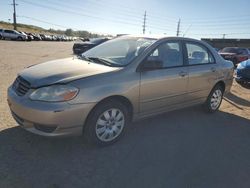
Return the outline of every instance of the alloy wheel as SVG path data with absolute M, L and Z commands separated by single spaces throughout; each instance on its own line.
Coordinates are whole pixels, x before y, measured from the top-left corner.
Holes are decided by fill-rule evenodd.
M 222 98 L 222 91 L 220 89 L 216 89 L 212 95 L 211 98 L 210 103 L 212 110 L 216 110 L 220 105 Z
M 106 142 L 112 141 L 113 140 L 120 135 L 123 129 L 125 124 L 125 120 L 123 112 L 121 110 L 114 108 L 107 110 L 100 115 L 96 123 L 95 129 L 96 135 L 97 136 L 99 140 Z

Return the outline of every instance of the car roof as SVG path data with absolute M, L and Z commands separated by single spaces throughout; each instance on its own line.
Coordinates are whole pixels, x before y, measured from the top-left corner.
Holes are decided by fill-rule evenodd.
M 246 49 L 248 48 L 242 47 L 224 47 L 226 48 L 239 49 Z
M 194 41 L 194 42 L 196 41 L 203 42 L 200 40 L 190 38 L 180 37 L 173 36 L 161 35 L 144 34 L 143 34 L 138 34 L 140 35 L 124 35 L 117 38 L 145 38 L 158 40 L 163 39 L 181 40 L 185 40 Z

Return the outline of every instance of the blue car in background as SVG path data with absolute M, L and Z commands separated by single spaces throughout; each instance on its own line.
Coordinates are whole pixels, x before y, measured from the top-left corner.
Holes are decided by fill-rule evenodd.
M 250 86 L 250 60 L 245 60 L 247 61 L 244 61 L 238 64 L 237 68 L 236 69 L 236 75 L 235 79 L 237 82 L 238 83 L 243 86 Z

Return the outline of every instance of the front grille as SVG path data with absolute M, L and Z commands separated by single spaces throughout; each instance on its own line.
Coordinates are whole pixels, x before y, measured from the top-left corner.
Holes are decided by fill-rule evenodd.
M 242 76 L 250 79 L 250 68 L 246 68 L 242 70 L 241 73 Z
M 20 76 L 18 76 L 14 82 L 12 86 L 14 90 L 18 96 L 22 96 L 26 94 L 29 91 L 30 87 L 30 83 L 24 79 Z

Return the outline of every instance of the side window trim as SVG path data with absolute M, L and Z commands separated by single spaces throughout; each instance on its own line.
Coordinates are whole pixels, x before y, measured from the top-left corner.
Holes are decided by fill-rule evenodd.
M 184 51 L 185 58 L 185 62 L 186 66 L 192 66 L 203 65 L 216 64 L 216 60 L 214 56 L 206 46 L 197 42 L 191 41 L 185 41 L 184 40 L 183 45 L 185 52 Z M 208 54 L 208 56 L 211 56 L 213 60 L 213 62 L 206 63 L 194 64 L 189 64 L 188 55 L 188 53 L 187 44 L 191 44 L 199 46 L 204 49 L 205 49 Z

